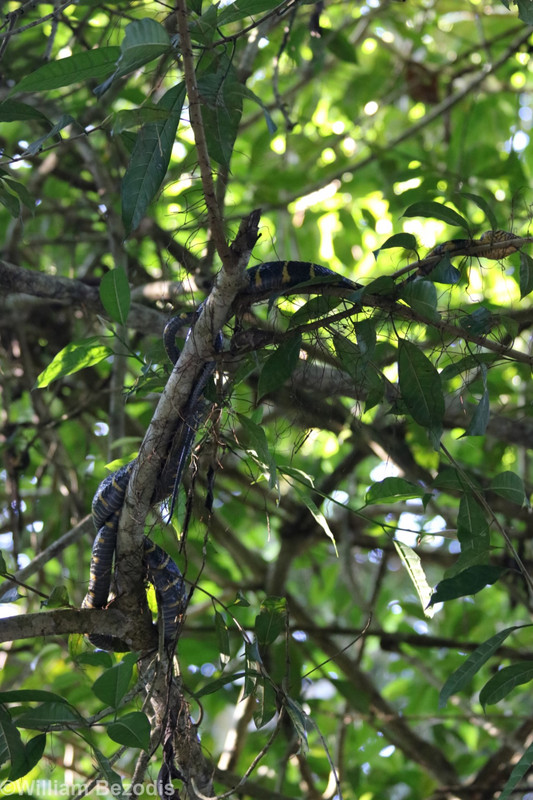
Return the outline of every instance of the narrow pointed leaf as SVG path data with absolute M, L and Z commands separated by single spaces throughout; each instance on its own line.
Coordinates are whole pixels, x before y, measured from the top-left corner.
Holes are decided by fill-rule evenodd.
M 131 302 L 131 295 L 128 280 L 125 272 L 123 268 L 117 267 L 104 275 L 100 284 L 100 298 L 104 307 L 111 319 L 123 325 L 126 323 L 127 318 Z
M 93 79 L 100 80 L 113 71 L 116 62 L 120 55 L 120 47 L 110 46 L 82 52 L 75 55 L 47 63 L 23 78 L 10 92 L 10 96 L 23 92 L 45 91 Z
M 463 228 L 467 233 L 469 230 L 469 225 L 467 221 L 454 210 L 442 204 L 431 201 L 426 202 L 418 202 L 408 207 L 402 216 L 407 217 L 420 217 L 438 219 L 443 221 L 452 226 Z
M 524 252 L 520 252 L 520 267 L 519 276 L 520 296 L 522 298 L 529 294 L 533 289 L 533 258 Z
M 373 254 L 376 260 L 377 260 L 379 254 L 382 250 L 394 248 L 401 248 L 406 250 L 415 251 L 417 250 L 417 242 L 416 238 L 413 234 L 402 232 L 393 235 L 386 240 L 380 247 L 373 251 Z
M 494 584 L 506 570 L 505 568 L 491 565 L 474 565 L 464 570 L 452 578 L 443 580 L 438 584 L 434 593 L 431 598 L 431 605 L 440 602 L 444 602 L 461 597 L 473 595 L 482 590 L 485 586 Z
M 111 355 L 113 351 L 108 346 L 100 344 L 100 337 L 91 337 L 87 339 L 72 342 L 57 354 L 52 361 L 38 377 L 34 388 L 44 388 L 57 379 L 76 372 L 87 367 L 95 365 Z
M 393 542 L 402 562 L 408 573 L 420 599 L 422 608 L 426 617 L 430 618 L 434 616 L 434 611 L 430 604 L 432 590 L 428 583 L 420 558 L 412 548 L 399 541 L 394 538 Z
M 516 686 L 528 683 L 533 680 L 533 661 L 522 661 L 499 670 L 485 685 L 480 693 L 479 700 L 483 707 L 489 704 L 493 704 L 498 702 L 507 696 Z
M 398 363 L 399 369 L 399 382 L 402 399 L 414 420 L 419 424 L 438 435 L 442 428 L 445 407 L 440 377 L 434 366 L 420 349 L 410 342 L 404 340 L 400 342 Z

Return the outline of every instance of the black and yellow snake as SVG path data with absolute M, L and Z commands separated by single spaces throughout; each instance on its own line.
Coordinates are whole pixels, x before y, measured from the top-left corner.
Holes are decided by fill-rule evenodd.
M 102 481 L 94 497 L 92 508 L 93 519 L 97 532 L 92 551 L 89 587 L 82 608 L 104 608 L 108 603 L 112 575 L 118 523 L 127 487 L 135 462 L 132 461 Z M 263 263 L 246 271 L 248 281 L 237 297 L 238 302 L 250 303 L 289 292 L 320 293 L 327 287 L 353 292 L 362 287 L 326 267 L 308 262 L 292 261 L 275 261 Z M 182 573 L 172 559 L 156 544 L 146 537 L 144 543 L 144 560 L 148 576 L 155 588 L 161 616 L 165 642 L 170 643 L 176 639 L 180 620 L 186 608 L 188 598 Z M 214 361 L 206 364 L 183 411 L 180 426 L 174 437 L 173 451 L 152 502 L 157 504 L 169 497 L 175 498 L 194 439 L 198 422 L 198 410 L 207 381 L 215 366 Z M 434 265 L 434 256 L 458 255 L 477 245 L 492 245 L 481 253 L 485 258 L 500 259 L 515 251 L 517 246 L 504 243 L 517 237 L 504 231 L 488 231 L 478 240 L 469 239 L 451 240 L 434 248 L 426 257 Z M 184 316 L 172 318 L 166 326 L 163 339 L 168 356 L 174 364 L 180 354 L 175 341 L 177 330 L 184 325 Z M 108 636 L 94 634 L 89 637 L 93 645 L 106 649 L 128 650 L 127 644 Z

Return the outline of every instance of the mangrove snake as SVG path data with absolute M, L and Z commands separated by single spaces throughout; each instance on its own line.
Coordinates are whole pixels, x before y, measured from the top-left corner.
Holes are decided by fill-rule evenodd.
M 136 459 L 103 480 L 95 495 L 92 506 L 93 519 L 97 532 L 92 551 L 89 586 L 82 608 L 104 608 L 108 603 L 119 519 L 129 481 Z M 328 288 L 354 291 L 362 287 L 327 268 L 310 262 L 291 261 L 264 262 L 246 271 L 248 282 L 237 298 L 237 302 L 252 303 L 289 292 L 308 293 L 320 293 Z M 186 608 L 188 599 L 182 573 L 167 553 L 146 537 L 144 543 L 144 561 L 149 579 L 154 585 L 159 606 L 165 643 L 169 644 L 176 640 L 180 620 Z M 206 363 L 182 412 L 182 418 L 173 439 L 171 451 L 151 504 L 162 502 L 171 496 L 170 514 L 172 516 L 173 505 L 194 440 L 200 417 L 203 392 L 215 366 L 215 361 Z M 479 240 L 465 239 L 449 241 L 434 248 L 426 258 L 432 257 L 432 269 L 435 265 L 434 257 L 463 253 L 477 245 L 493 244 L 482 253 L 485 258 L 500 259 L 515 251 L 518 246 L 502 244 L 507 240 L 516 239 L 514 235 L 504 231 L 487 231 Z M 168 322 L 163 335 L 164 346 L 172 363 L 177 362 L 180 352 L 175 343 L 176 332 L 186 324 L 190 324 L 200 314 L 201 306 L 194 314 L 174 317 Z M 129 650 L 127 643 L 107 635 L 93 634 L 88 637 L 92 644 L 103 649 Z M 214 349 L 220 350 L 221 334 L 218 334 Z

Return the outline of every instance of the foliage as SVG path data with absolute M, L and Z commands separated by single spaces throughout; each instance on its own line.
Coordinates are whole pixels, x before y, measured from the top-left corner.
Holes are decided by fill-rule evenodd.
M 171 780 L 181 797 L 221 794 L 243 797 L 435 798 L 528 796 L 533 722 L 523 700 L 533 678 L 529 620 L 531 599 L 531 347 L 533 264 L 530 252 L 531 13 L 528 2 L 305 3 L 298 0 L 252 0 L 216 4 L 179 0 L 175 8 L 143 0 L 135 4 L 10 4 L 0 35 L 0 226 L 3 233 L 0 298 L 3 600 L 0 711 L 0 775 L 24 793 L 48 797 L 70 783 L 89 792 L 105 780 L 109 795 L 124 797 L 132 784 L 148 797 Z M 139 449 L 171 370 L 162 345 L 163 325 L 174 310 L 192 312 L 207 296 L 242 219 L 261 207 L 260 237 L 249 264 L 288 259 L 324 264 L 359 285 L 351 291 L 328 285 L 317 295 L 270 296 L 227 318 L 217 377 L 205 391 L 209 406 L 170 525 L 156 507 L 145 527 L 181 566 L 193 595 L 177 648 L 180 679 L 164 655 L 96 651 L 83 637 L 88 611 L 78 612 L 87 588 L 92 537 L 91 501 L 109 462 L 126 463 Z M 490 230 L 516 235 L 496 242 Z

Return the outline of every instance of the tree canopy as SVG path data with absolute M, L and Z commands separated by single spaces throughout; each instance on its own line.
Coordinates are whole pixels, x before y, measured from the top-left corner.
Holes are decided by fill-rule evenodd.
M 527 700 L 533 678 L 531 511 L 533 260 L 531 254 L 532 9 L 529 0 L 367 2 L 280 0 L 72 3 L 8 3 L 0 30 L 0 297 L 1 605 L 0 772 L 7 791 L 37 798 L 75 793 L 127 797 L 373 800 L 482 800 L 532 797 L 533 719 Z M 81 607 L 88 587 L 94 527 L 90 507 L 103 479 L 133 461 L 127 484 L 112 490 L 122 512 L 117 522 L 116 597 L 107 608 Z M 145 533 L 171 557 L 184 575 L 188 605 L 172 652 L 151 622 L 167 590 L 148 582 L 142 541 Z M 162 465 L 175 444 L 188 459 L 181 480 L 163 490 Z M 94 647 L 94 635 L 125 637 L 124 653 Z M 164 325 L 178 314 L 183 323 L 169 344 Z

